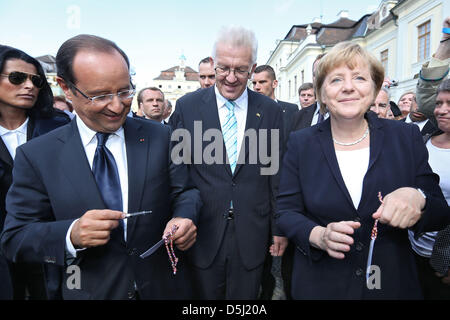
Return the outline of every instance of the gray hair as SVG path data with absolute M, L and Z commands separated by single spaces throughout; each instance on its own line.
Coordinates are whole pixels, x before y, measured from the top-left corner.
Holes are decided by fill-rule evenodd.
M 387 94 L 388 98 L 389 101 L 391 96 L 389 88 L 382 86 L 380 90 L 381 91 L 383 91 Z
M 253 66 L 256 62 L 257 58 L 257 54 L 258 44 L 254 32 L 250 30 L 240 26 L 228 26 L 221 28 L 214 44 L 213 49 L 212 56 L 214 61 L 216 61 L 216 51 L 218 43 L 224 43 L 232 45 L 234 47 L 247 47 L 251 48 L 252 53 L 251 62 Z

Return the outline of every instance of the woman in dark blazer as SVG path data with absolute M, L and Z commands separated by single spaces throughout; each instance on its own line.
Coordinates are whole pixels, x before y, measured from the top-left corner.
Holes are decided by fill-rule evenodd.
M 344 42 L 335 46 L 319 63 L 316 79 L 316 93 L 322 108 L 326 108 L 331 117 L 320 124 L 291 134 L 281 171 L 280 189 L 277 201 L 277 223 L 282 231 L 296 245 L 292 283 L 292 298 L 297 299 L 421 299 L 421 294 L 414 259 L 409 242 L 407 229 L 411 228 L 418 234 L 424 231 L 441 229 L 450 219 L 445 213 L 447 205 L 438 184 L 438 178 L 431 170 L 428 164 L 428 155 L 417 127 L 394 121 L 379 119 L 368 111 L 382 85 L 384 74 L 381 64 L 370 54 L 355 43 Z M 375 224 L 378 232 L 370 251 L 371 235 Z
M 24 142 L 50 131 L 69 122 L 69 117 L 64 113 L 53 108 L 53 95 L 42 68 L 38 61 L 20 50 L 7 46 L 0 45 L 0 130 L 1 134 L 0 143 L 0 231 L 2 230 L 6 214 L 5 209 L 5 201 L 6 195 L 12 182 L 12 173 L 15 151 L 15 142 L 9 143 L 15 139 L 13 131 L 18 129 L 22 132 L 26 132 Z M 35 299 L 47 299 L 43 267 L 39 265 L 7 262 L 0 252 L 0 299 L 7 299 L 11 298 L 20 299 L 30 298 Z

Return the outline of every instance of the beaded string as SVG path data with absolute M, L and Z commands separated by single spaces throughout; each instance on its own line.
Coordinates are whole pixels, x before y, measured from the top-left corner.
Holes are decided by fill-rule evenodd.
M 368 256 L 366 274 L 366 282 L 368 281 L 370 273 L 370 268 L 372 264 L 372 260 L 374 244 L 377 237 L 378 231 L 377 227 L 378 221 L 380 219 L 376 219 L 374 223 L 374 225 L 371 232 L 371 240 L 369 248 L 369 252 Z M 383 204 L 383 199 L 380 191 L 378 194 L 378 198 L 381 204 Z
M 178 259 L 175 254 L 173 246 L 173 237 L 175 233 L 178 229 L 179 228 L 177 225 L 173 225 L 171 231 L 168 232 L 164 237 L 165 246 L 170 260 L 174 275 L 176 274 L 177 270 L 176 266 L 178 262 Z

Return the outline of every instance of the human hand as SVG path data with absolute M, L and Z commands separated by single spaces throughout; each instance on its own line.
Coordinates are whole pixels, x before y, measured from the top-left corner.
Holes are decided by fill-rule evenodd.
M 110 231 L 119 226 L 119 219 L 123 219 L 126 214 L 122 212 L 107 209 L 103 210 L 91 210 L 86 212 L 80 219 L 76 221 L 71 231 L 70 239 L 75 248 L 86 248 L 100 246 L 106 244 L 110 238 Z
M 385 196 L 382 203 L 375 213 L 371 216 L 375 219 L 379 219 L 380 222 L 395 227 L 405 229 L 410 227 L 417 223 L 417 221 L 421 218 L 422 212 L 426 202 L 425 199 L 420 192 L 416 189 L 408 187 L 403 187 L 396 190 Z
M 197 229 L 195 225 L 192 220 L 187 218 L 175 217 L 168 222 L 164 231 L 163 236 L 170 232 L 172 229 L 173 225 L 177 225 L 178 228 L 173 237 L 173 240 L 178 249 L 184 251 L 190 248 L 196 241 Z
M 349 235 L 353 234 L 355 229 L 357 229 L 362 225 L 358 222 L 352 221 L 343 221 L 330 223 L 326 227 L 314 227 L 310 236 L 310 242 L 314 245 L 328 253 L 330 257 L 338 259 L 344 259 L 345 256 L 344 252 L 350 251 L 350 247 L 354 242 L 353 238 Z
M 288 244 L 288 239 L 285 237 L 278 236 L 274 236 L 273 239 L 273 244 L 271 245 L 269 250 L 272 256 L 282 256 Z

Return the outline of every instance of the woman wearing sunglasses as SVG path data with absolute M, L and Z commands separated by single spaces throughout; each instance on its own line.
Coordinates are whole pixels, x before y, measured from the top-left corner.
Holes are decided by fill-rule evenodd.
M 6 214 L 5 209 L 5 202 L 6 194 L 12 182 L 12 172 L 16 148 L 27 141 L 52 130 L 69 122 L 69 117 L 64 113 L 53 108 L 53 95 L 42 68 L 38 61 L 20 50 L 7 46 L 0 45 L 0 177 L 0 230 L 2 230 Z M 19 262 L 6 261 L 0 252 L 0 299 L 46 299 L 47 296 L 43 265 L 39 264 L 27 264 Z

